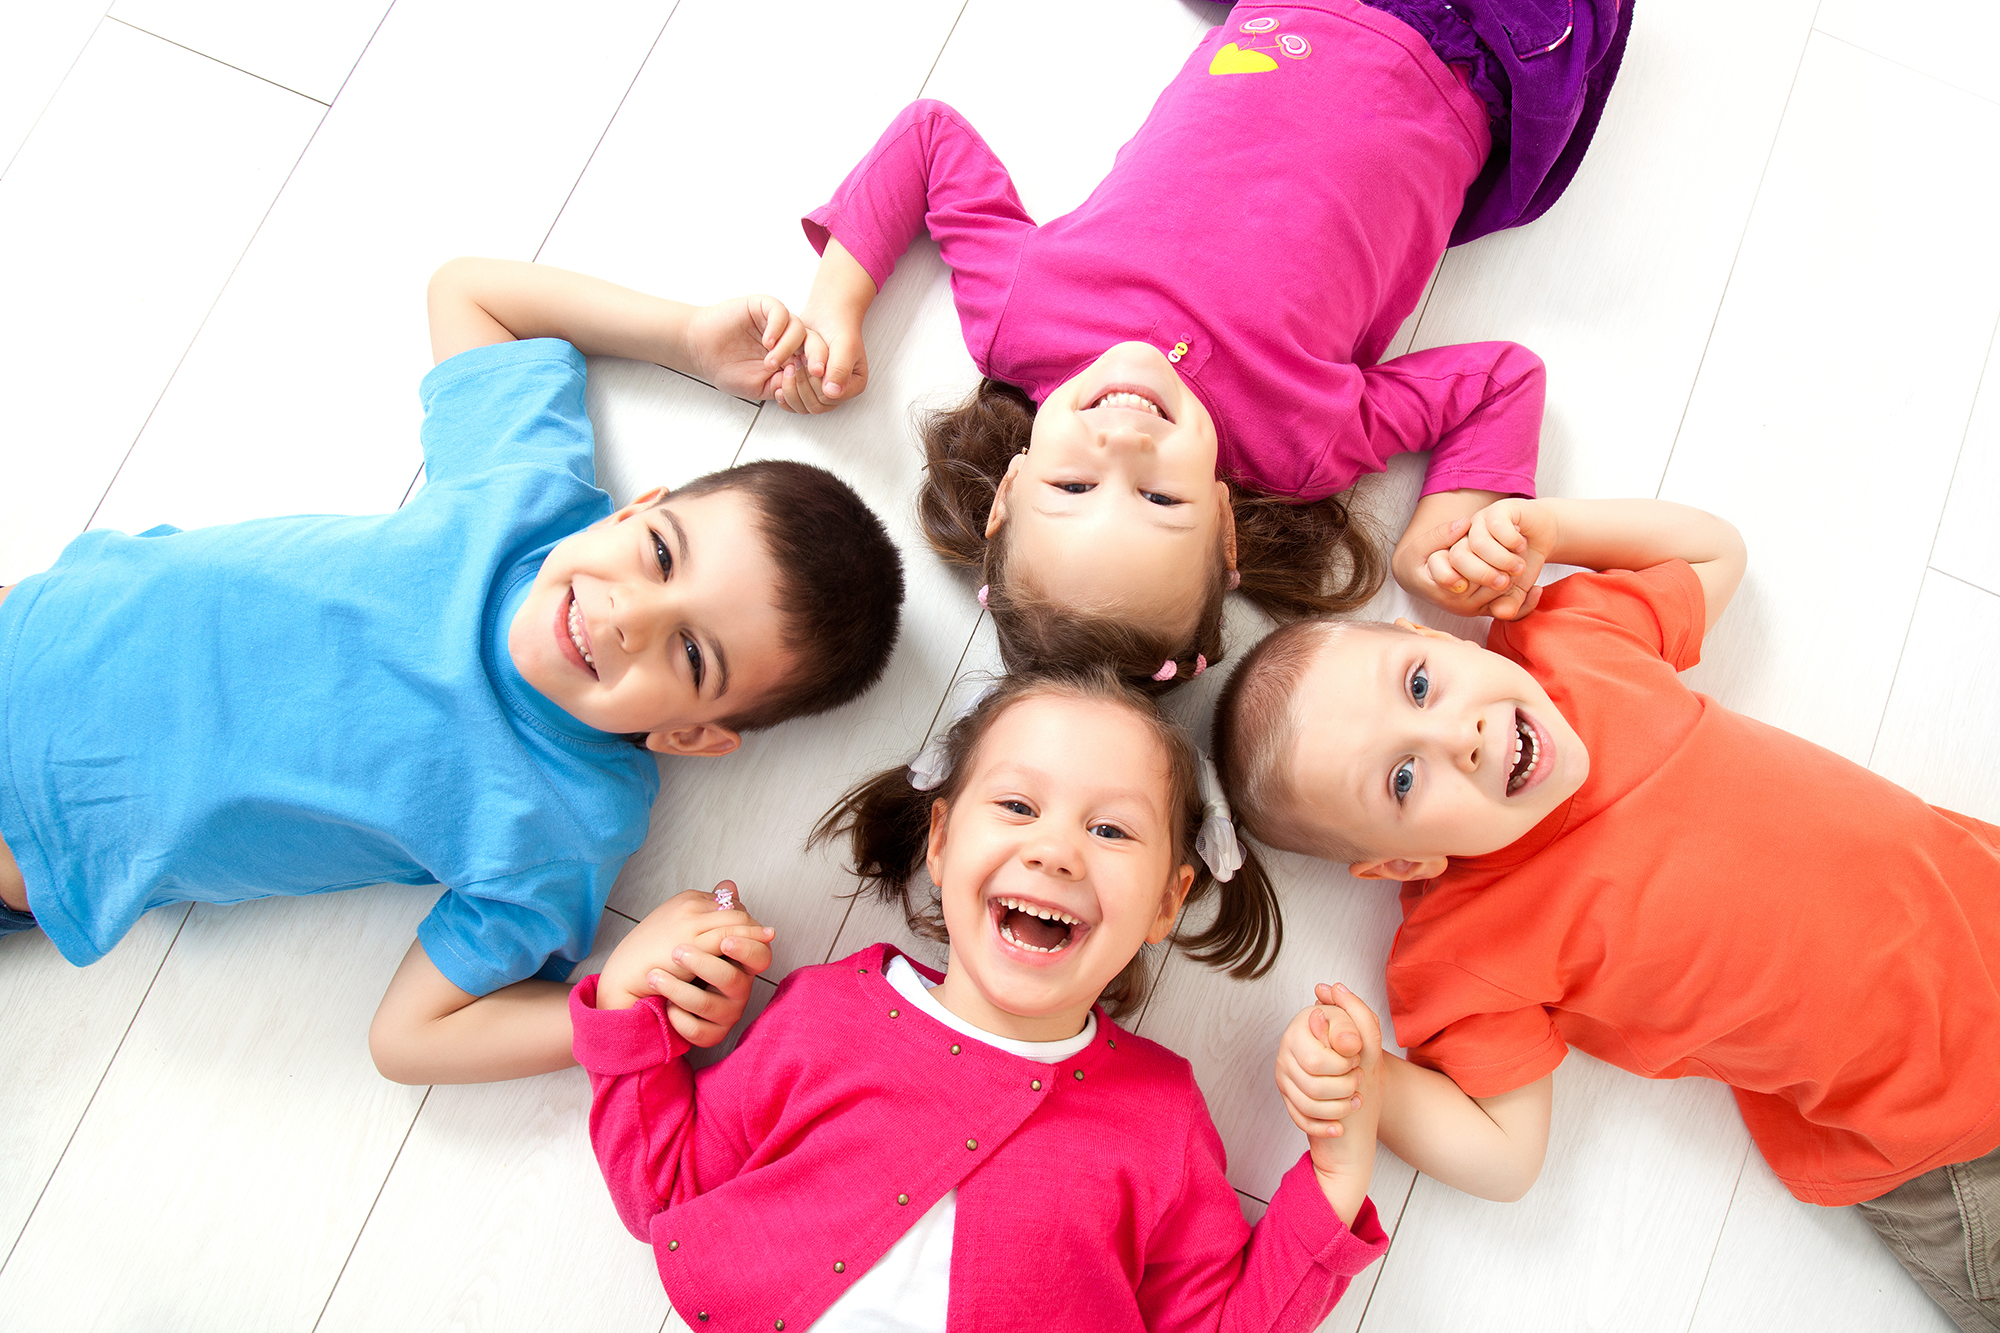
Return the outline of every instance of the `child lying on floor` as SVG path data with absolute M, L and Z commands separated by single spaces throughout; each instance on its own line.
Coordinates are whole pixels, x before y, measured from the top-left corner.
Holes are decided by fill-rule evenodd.
M 1263 841 L 1347 864 L 1356 876 L 1401 881 L 1404 919 L 1387 965 L 1394 1024 L 1412 1060 L 1387 1059 L 1383 1141 L 1418 1169 L 1484 1198 L 1518 1198 L 1538 1175 L 1548 1136 L 1551 1076 L 1570 1045 L 1645 1077 L 1709 1076 L 1729 1084 L 1765 1160 L 1800 1200 L 1857 1207 L 1929 1293 L 1968 1330 L 2000 1325 L 2000 828 L 1940 809 L 1821 747 L 1724 709 L 1679 681 L 1736 588 L 1746 560 L 1734 528 L 1709 514 L 1657 501 L 1506 500 L 1457 525 L 1430 564 L 1434 579 L 1507 577 L 1525 618 L 1493 624 L 1486 649 L 1409 623 L 1304 622 L 1273 635 L 1247 658 L 1217 707 L 1217 759 L 1245 826 Z M 1534 587 L 1544 560 L 1601 570 Z
M 1194 865 L 1202 809 L 1192 745 L 1145 697 L 1105 674 L 1009 678 L 951 728 L 940 763 L 898 767 L 856 788 L 823 822 L 818 836 L 849 835 L 858 871 L 950 951 L 942 977 L 881 943 L 834 963 L 794 970 L 729 1058 L 696 1074 L 684 1058 L 691 1044 L 715 1044 L 741 1016 L 751 982 L 726 943 L 757 947 L 768 937 L 745 913 L 684 893 L 644 920 L 572 998 L 577 1057 L 593 1075 L 592 1140 L 626 1226 L 651 1244 L 671 1302 L 691 1327 L 819 1330 L 1311 1330 L 1387 1242 L 1366 1195 L 1374 1151 L 1380 1035 L 1373 1013 L 1347 991 L 1325 986 L 1284 1032 L 1277 1071 L 1288 1109 L 1310 1143 L 1253 1230 L 1224 1174 L 1223 1149 L 1186 1061 L 1111 1021 L 1138 1007 L 1157 960 L 1146 946 L 1171 938 L 1184 901 L 1216 892 L 1216 924 L 1187 942 L 1207 962 L 1253 966 L 1275 940 L 1275 904 L 1255 863 Z
M 447 886 L 387 990 L 369 1039 L 383 1073 L 413 1083 L 516 1077 L 570 1063 L 565 977 L 588 952 L 612 879 L 644 838 L 659 776 L 652 754 L 727 755 L 745 731 L 844 703 L 878 678 L 896 638 L 902 587 L 899 557 L 878 519 L 845 484 L 821 470 L 790 462 L 755 462 L 615 506 L 593 482 L 593 433 L 584 409 L 585 352 L 649 359 L 753 398 L 763 394 L 805 332 L 776 300 L 750 296 L 699 309 L 535 264 L 460 259 L 441 268 L 429 288 L 435 367 L 423 381 L 425 488 L 390 515 L 278 517 L 192 531 L 86 532 L 49 569 L 0 594 L 0 933 L 41 927 L 72 964 L 95 962 L 151 907 L 182 901 L 219 903 L 389 883 Z

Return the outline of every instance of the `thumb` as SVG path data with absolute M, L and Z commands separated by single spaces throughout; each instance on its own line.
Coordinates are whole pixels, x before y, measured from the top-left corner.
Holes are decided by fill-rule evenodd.
M 1361 1034 L 1364 1042 L 1364 1049 L 1379 1049 L 1381 1044 L 1381 1028 L 1378 1020 L 1370 1007 L 1342 984 L 1335 983 L 1335 1002 L 1347 1015 Z
M 855 370 L 861 356 L 862 346 L 859 337 L 835 337 L 828 341 L 827 369 L 823 378 L 828 397 L 839 397 L 844 393 L 855 376 Z

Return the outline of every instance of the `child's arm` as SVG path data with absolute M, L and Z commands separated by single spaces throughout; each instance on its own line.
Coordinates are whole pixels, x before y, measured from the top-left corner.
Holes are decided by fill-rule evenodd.
M 1747 557 L 1741 536 L 1731 524 L 1704 511 L 1666 501 L 1642 499 L 1605 500 L 1508 498 L 1496 502 L 1439 530 L 1413 590 L 1451 610 L 1476 597 L 1481 613 L 1514 620 L 1532 611 L 1540 595 L 1534 584 L 1544 564 L 1550 561 L 1597 570 L 1643 568 L 1676 558 L 1688 561 L 1702 585 L 1706 607 L 1706 628 L 1714 626 L 1742 579 Z
M 1343 985 L 1321 984 L 1315 988 L 1319 1003 L 1302 1010 L 1289 1025 L 1281 1041 L 1276 1067 L 1276 1080 L 1291 1118 L 1307 1135 L 1315 1177 L 1341 1223 L 1351 1225 L 1367 1197 L 1382 1102 L 1383 1055 L 1379 1022 L 1369 1007 Z
M 836 239 L 829 236 L 800 320 L 808 330 L 801 355 L 785 364 L 777 401 L 789 411 L 819 414 L 859 395 L 865 389 L 868 371 L 862 335 L 863 318 L 879 291 L 865 267 Z
M 619 943 L 601 975 L 579 983 L 570 1000 L 577 1060 L 590 1072 L 593 1094 L 590 1124 L 593 1148 L 617 1210 L 633 1235 L 647 1240 L 653 1216 L 730 1176 L 743 1160 L 723 1145 L 727 1136 L 710 1134 L 698 1145 L 692 1132 L 697 1114 L 695 1077 L 683 1056 L 692 1044 L 714 1045 L 741 1016 L 750 990 L 749 976 L 733 962 L 751 944 L 767 958 L 771 933 L 734 908 L 724 909 L 721 889 L 735 890 L 726 880 L 715 895 L 685 892 L 664 902 Z M 696 977 L 707 981 L 712 990 L 694 984 Z
M 394 976 L 371 1025 L 368 1043 L 379 1072 L 392 1080 L 410 1084 L 484 1082 L 549 1072 L 573 1065 L 567 985 L 534 979 L 517 982 L 479 998 L 459 988 L 442 974 L 419 943 L 414 943 Z M 692 938 L 693 949 L 714 957 L 698 968 L 672 960 L 673 941 L 661 945 L 659 931 L 646 928 L 668 908 L 659 909 L 629 935 L 606 968 L 608 973 L 637 952 L 656 946 L 648 966 L 629 977 L 624 967 L 616 994 L 626 1007 L 640 994 L 669 994 L 646 976 L 655 970 L 672 984 L 704 998 L 670 1012 L 671 1021 L 693 1045 L 712 1045 L 720 1041 L 748 998 L 751 977 L 769 967 L 771 932 L 744 912 L 716 913 L 711 894 L 678 894 L 669 907 L 691 897 L 708 903 L 708 918 Z M 696 975 L 714 981 L 716 972 L 724 983 L 712 994 L 691 986 Z M 717 1032 L 713 1026 L 727 1015 L 728 1019 Z
M 596 278 L 544 265 L 494 259 L 458 258 L 438 268 L 429 285 L 427 299 L 434 357 L 438 362 L 471 348 L 517 339 L 551 337 L 566 339 L 587 355 L 611 355 L 652 362 L 705 380 L 728 392 L 751 400 L 775 397 L 784 365 L 804 343 L 807 328 L 774 298 L 757 294 L 698 307 L 637 292 Z
M 1467 1095 L 1448 1076 L 1385 1053 L 1380 1130 L 1381 1141 L 1413 1168 L 1461 1191 L 1494 1201 L 1514 1201 L 1526 1193 L 1539 1174 L 1547 1148 L 1552 1094 L 1552 1075 L 1500 1096 L 1476 1099 Z

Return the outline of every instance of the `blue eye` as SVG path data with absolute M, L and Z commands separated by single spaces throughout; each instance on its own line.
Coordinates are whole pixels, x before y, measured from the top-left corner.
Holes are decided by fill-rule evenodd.
M 1408 688 L 1412 699 L 1420 707 L 1425 704 L 1431 691 L 1426 664 L 1419 664 L 1411 677 Z
M 1401 804 L 1414 786 L 1414 760 L 1406 760 L 1392 772 L 1391 783 L 1392 792 L 1397 802 Z

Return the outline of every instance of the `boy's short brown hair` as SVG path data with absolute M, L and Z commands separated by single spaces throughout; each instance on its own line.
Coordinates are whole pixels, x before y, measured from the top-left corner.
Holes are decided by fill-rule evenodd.
M 1345 636 L 1358 632 L 1406 632 L 1384 622 L 1318 618 L 1298 621 L 1275 630 L 1247 654 L 1219 695 L 1213 722 L 1212 754 L 1234 813 L 1246 832 L 1265 844 L 1342 864 L 1369 859 L 1371 852 L 1340 830 L 1327 827 L 1328 812 L 1303 809 L 1290 772 L 1301 721 L 1296 701 L 1301 682 L 1322 651 Z
M 905 585 L 901 557 L 880 519 L 848 485 L 826 469 L 789 460 L 761 460 L 707 474 L 670 493 L 670 501 L 728 490 L 739 490 L 754 503 L 758 526 L 780 575 L 774 600 L 785 625 L 790 667 L 781 683 L 741 712 L 720 721 L 739 733 L 768 728 L 788 719 L 827 711 L 860 696 L 880 678 L 896 643 Z

